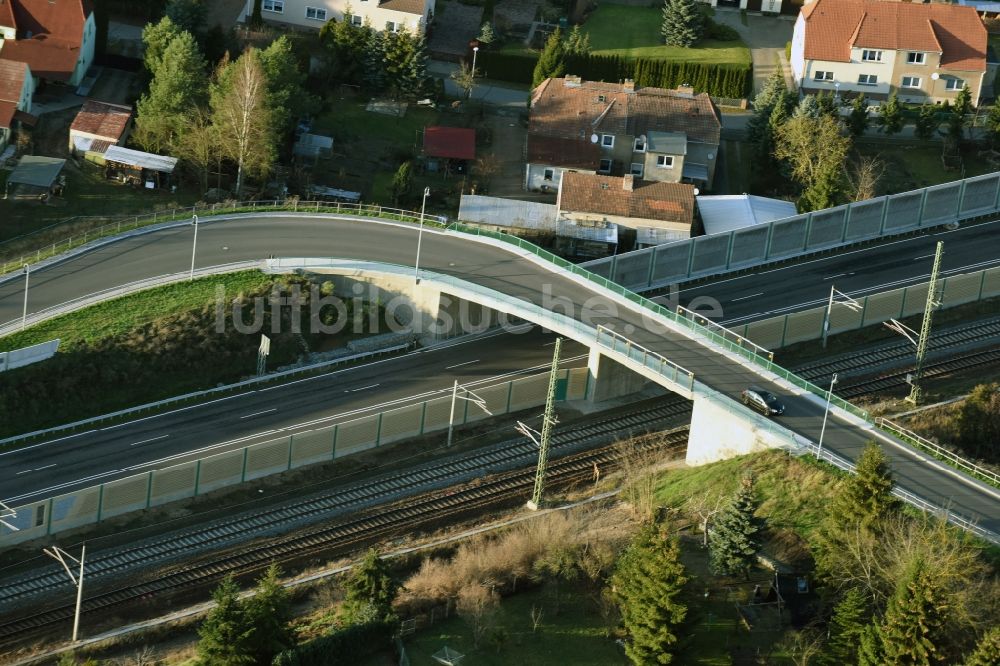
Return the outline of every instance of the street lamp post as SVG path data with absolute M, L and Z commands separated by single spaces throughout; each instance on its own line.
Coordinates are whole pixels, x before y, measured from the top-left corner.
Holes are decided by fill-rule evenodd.
M 453 389 L 450 412 L 447 442 L 447 447 L 452 446 L 456 402 L 459 399 L 465 400 L 477 406 L 481 409 L 489 416 L 494 415 L 487 409 L 485 400 L 467 388 L 464 389 L 467 394 L 472 397 L 460 396 L 458 394 L 459 384 L 457 378 L 454 382 Z
M 77 588 L 77 592 L 73 627 L 72 638 L 73 643 L 77 643 L 82 596 L 84 574 L 85 544 L 82 544 L 81 553 L 79 560 L 57 546 L 50 548 L 43 549 L 43 552 L 59 562 L 65 569 L 71 581 Z M 68 559 L 75 564 L 79 563 L 79 573 L 75 575 L 65 560 Z
M 424 190 L 422 202 L 419 228 L 417 249 L 414 272 L 415 284 L 419 285 L 420 281 L 419 274 L 419 264 L 422 240 L 422 233 L 424 224 L 426 201 L 430 193 L 430 188 L 425 186 Z
M 818 444 L 817 459 L 820 459 L 822 451 L 823 441 L 832 398 L 832 391 L 834 386 L 838 380 L 838 376 L 835 372 L 832 377 L 828 392 L 825 411 Z
M 476 62 L 479 46 L 475 46 L 473 49 L 473 57 L 471 75 L 471 83 L 468 94 L 468 99 L 471 99 L 471 96 L 474 85 L 474 81 L 476 74 Z
M 193 215 L 192 222 L 194 226 L 194 236 L 190 269 L 189 280 L 193 280 L 193 276 L 195 265 L 196 249 L 197 245 L 198 225 L 199 223 L 197 215 Z
M 21 330 L 24 330 L 26 323 L 28 296 L 28 292 L 30 273 L 30 266 L 27 264 L 23 264 L 23 272 L 25 276 L 25 283 L 23 305 L 22 315 Z

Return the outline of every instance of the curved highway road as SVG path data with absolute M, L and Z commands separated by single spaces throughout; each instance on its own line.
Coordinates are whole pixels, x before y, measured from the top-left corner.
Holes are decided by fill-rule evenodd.
M 592 286 L 526 259 L 514 250 L 479 242 L 467 235 L 425 230 L 420 267 L 493 289 L 511 299 L 519 299 L 614 330 L 692 371 L 698 381 L 734 399 L 749 384 L 761 384 L 777 393 L 787 393 L 781 385 L 762 380 L 757 372 L 684 334 L 652 330 L 641 314 L 610 300 Z M 412 226 L 381 223 L 362 219 L 277 215 L 247 217 L 204 224 L 198 233 L 198 267 L 270 257 L 332 257 L 413 265 L 418 231 Z M 107 288 L 148 277 L 184 271 L 190 266 L 193 227 L 185 226 L 128 238 L 33 272 L 28 311 L 36 311 Z M 1000 533 L 1000 494 L 912 451 L 891 444 L 886 447 L 899 485 L 925 499 L 977 520 L 986 528 Z M 785 395 L 786 412 L 780 421 L 789 429 L 816 442 L 825 408 L 815 396 Z M 849 459 L 855 459 L 872 434 L 832 413 L 824 439 L 824 446 Z M 23 282 L 14 279 L 0 285 L 0 323 L 20 316 Z

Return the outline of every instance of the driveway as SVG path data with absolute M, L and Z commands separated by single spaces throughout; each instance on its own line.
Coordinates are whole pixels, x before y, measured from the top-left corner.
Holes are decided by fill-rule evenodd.
M 714 20 L 735 29 L 751 50 L 754 74 L 754 93 L 758 92 L 766 81 L 778 67 L 780 61 L 783 65 L 786 84 L 790 90 L 794 88 L 790 69 L 785 57 L 785 44 L 791 41 L 794 27 L 794 17 L 786 16 L 767 16 L 751 14 L 746 15 L 747 26 L 743 24 L 739 10 L 722 8 L 716 8 Z

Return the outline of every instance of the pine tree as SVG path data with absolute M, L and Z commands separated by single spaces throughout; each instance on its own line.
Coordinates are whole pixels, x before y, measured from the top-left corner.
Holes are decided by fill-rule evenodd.
M 995 103 L 990 107 L 985 119 L 987 134 L 991 145 L 995 150 L 1000 140 L 1000 103 Z
M 386 62 L 387 40 L 391 38 L 387 33 L 371 30 L 367 34 L 363 56 L 364 66 L 362 74 L 364 84 L 369 91 L 377 93 L 383 91 L 387 84 Z
M 953 112 L 963 117 L 967 116 L 972 113 L 973 109 L 971 94 L 971 91 L 966 83 L 956 97 L 953 108 Z
M 869 117 L 867 107 L 867 101 L 864 95 L 859 94 L 853 100 L 851 106 L 851 111 L 848 117 L 847 124 L 849 130 L 852 135 L 856 137 L 861 136 L 869 126 Z
M 165 10 L 166 16 L 182 30 L 190 32 L 195 35 L 202 35 L 207 14 L 207 8 L 202 0 L 169 0 Z
M 259 664 L 270 664 L 276 654 L 293 646 L 295 642 L 291 627 L 292 616 L 290 599 L 287 590 L 279 584 L 280 570 L 276 564 L 272 564 L 258 582 L 254 596 L 246 601 L 246 616 L 255 629 L 250 639 L 250 650 Z
M 267 101 L 272 111 L 276 128 L 281 132 L 287 132 L 291 130 L 295 120 L 318 106 L 318 100 L 306 91 L 306 76 L 299 68 L 298 60 L 293 50 L 292 43 L 287 36 L 282 35 L 260 53 L 260 59 L 267 81 Z
M 169 17 L 165 16 L 157 24 L 149 23 L 142 30 L 143 54 L 143 63 L 150 76 L 155 76 L 161 65 L 164 52 L 171 41 L 183 32 Z
M 748 577 L 749 571 L 755 560 L 759 547 L 757 535 L 761 528 L 759 520 L 754 515 L 757 508 L 751 480 L 743 479 L 741 486 L 729 505 L 717 517 L 711 531 L 709 546 L 710 550 L 710 565 L 713 572 L 720 575 L 731 575 L 742 574 Z
M 349 623 L 362 623 L 368 621 L 385 621 L 393 616 L 392 604 L 399 587 L 389 574 L 387 565 L 380 559 L 376 550 L 370 549 L 359 564 L 353 568 L 345 584 L 345 603 L 343 609 L 345 620 Z
M 855 474 L 846 480 L 835 501 L 831 515 L 836 517 L 838 523 L 852 526 L 859 523 L 866 528 L 898 507 L 898 501 L 892 494 L 893 480 L 889 461 L 882 448 L 873 440 L 868 442 L 857 462 Z
M 800 100 L 793 113 L 793 117 L 804 117 L 816 118 L 821 115 L 820 107 L 816 97 L 812 95 L 807 94 Z
M 858 660 L 857 662 L 859 666 L 885 666 L 885 654 L 878 625 L 874 624 L 870 624 L 863 629 L 861 634 L 858 646 Z
M 589 33 L 583 33 L 579 25 L 574 25 L 567 38 L 565 46 L 565 51 L 567 55 L 581 56 L 589 54 L 591 50 Z
M 857 588 L 850 588 L 841 600 L 835 605 L 829 625 L 829 641 L 821 663 L 837 666 L 843 664 L 856 663 L 860 639 L 871 618 L 863 592 Z
M 692 47 L 702 38 L 704 28 L 704 21 L 703 16 L 695 0 L 665 0 L 662 12 L 661 32 L 667 46 Z
M 549 78 L 559 78 L 565 74 L 565 61 L 566 55 L 562 39 L 561 29 L 557 28 L 548 38 L 533 71 L 532 88 L 536 87 Z
M 673 658 L 671 652 L 678 640 L 676 630 L 686 617 L 687 609 L 681 600 L 682 589 L 687 580 L 684 574 L 684 568 L 679 559 L 679 548 L 675 539 L 670 538 L 664 529 L 653 523 L 643 527 L 620 558 L 611 579 L 613 594 L 619 605 L 624 626 L 628 634 L 625 650 L 628 657 L 634 664 L 669 664 Z
M 911 565 L 898 584 L 894 595 L 890 598 L 883 622 L 879 625 L 878 633 L 886 663 L 920 666 L 940 663 L 942 659 L 940 645 L 945 637 L 943 632 L 948 612 L 948 605 L 941 590 L 939 590 L 931 572 L 922 560 L 917 559 Z
M 888 137 L 898 133 L 902 130 L 904 121 L 901 108 L 896 94 L 894 91 L 890 96 L 886 103 L 882 104 L 879 109 L 878 123 L 880 131 L 884 132 Z
M 755 97 L 753 103 L 754 115 L 749 121 L 747 127 L 747 137 L 749 142 L 753 147 L 755 157 L 761 164 L 769 164 L 773 161 L 774 133 L 771 118 L 776 106 L 785 102 L 789 97 L 783 76 L 780 71 L 776 71 L 766 81 L 760 92 Z
M 187 32 L 182 32 L 173 38 L 164 50 L 148 91 L 138 102 L 135 139 L 145 149 L 154 153 L 171 149 L 178 144 L 187 126 L 187 120 L 192 110 L 204 102 L 207 90 L 207 80 L 204 61 L 193 36 Z
M 937 109 L 932 105 L 925 104 L 920 107 L 918 117 L 915 123 L 915 136 L 920 139 L 925 140 L 932 138 L 937 130 L 940 123 L 937 117 Z
M 1000 663 L 1000 626 L 994 626 L 986 631 L 979 641 L 973 652 L 965 659 L 964 666 L 995 666 Z
M 198 631 L 200 638 L 198 645 L 199 664 L 206 666 L 239 666 L 256 663 L 252 650 L 252 642 L 255 637 L 255 629 L 247 615 L 244 605 L 238 598 L 239 590 L 231 575 L 226 577 L 214 591 L 212 595 L 216 605 L 208 614 Z
M 817 104 L 821 115 L 828 116 L 839 119 L 839 114 L 838 110 L 839 106 L 839 102 L 832 93 L 821 91 L 817 97 Z
M 490 44 L 495 40 L 496 36 L 492 25 L 488 20 L 482 24 L 477 40 L 484 44 Z

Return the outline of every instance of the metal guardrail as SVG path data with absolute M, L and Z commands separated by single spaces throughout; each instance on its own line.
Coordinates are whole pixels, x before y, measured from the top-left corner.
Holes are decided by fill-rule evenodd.
M 420 212 L 375 205 L 312 201 L 291 200 L 234 202 L 177 208 L 124 218 L 38 248 L 34 252 L 21 253 L 18 259 L 0 262 L 0 276 L 21 269 L 23 265 L 35 263 L 82 246 L 90 242 L 153 225 L 190 219 L 195 215 L 204 215 L 208 216 L 281 211 L 308 213 L 329 213 L 379 218 L 418 224 L 422 218 Z M 445 218 L 433 215 L 423 215 L 424 223 L 436 227 L 444 227 Z M 0 255 L 5 250 L 0 242 Z
M 184 402 L 223 393 L 233 392 L 244 388 L 343 364 L 408 349 L 410 345 L 397 345 L 383 349 L 365 352 L 271 374 L 213 388 L 172 397 L 159 401 L 125 409 L 54 427 L 14 436 L 0 440 L 0 447 L 18 443 L 22 441 L 101 423 L 143 413 Z
M 979 525 L 973 520 L 940 506 L 931 503 L 912 493 L 894 485 L 892 489 L 892 494 L 909 504 L 925 512 L 930 513 L 979 537 L 994 544 L 1000 545 L 1000 535 Z M 829 463 L 842 470 L 854 474 L 856 465 L 827 449 L 820 450 L 817 444 L 810 441 L 800 442 L 801 446 L 798 452 L 804 454 L 810 454 L 825 462 Z
M 702 326 L 720 334 L 727 339 L 731 337 L 742 346 L 746 346 L 755 353 L 772 361 L 774 357 L 774 352 L 768 350 L 742 335 L 688 309 L 678 305 L 676 310 L 678 315 L 689 319 Z
M 675 384 L 686 388 L 692 394 L 694 390 L 694 373 L 657 353 L 653 352 L 604 326 L 598 326 L 596 340 L 598 344 L 614 351 L 621 353 L 644 367 L 654 371 Z
M 947 463 L 995 487 L 1000 488 L 1000 474 L 976 464 L 957 455 L 951 451 L 883 417 L 879 417 L 874 421 L 877 426 L 918 449 L 923 451 L 942 461 Z

